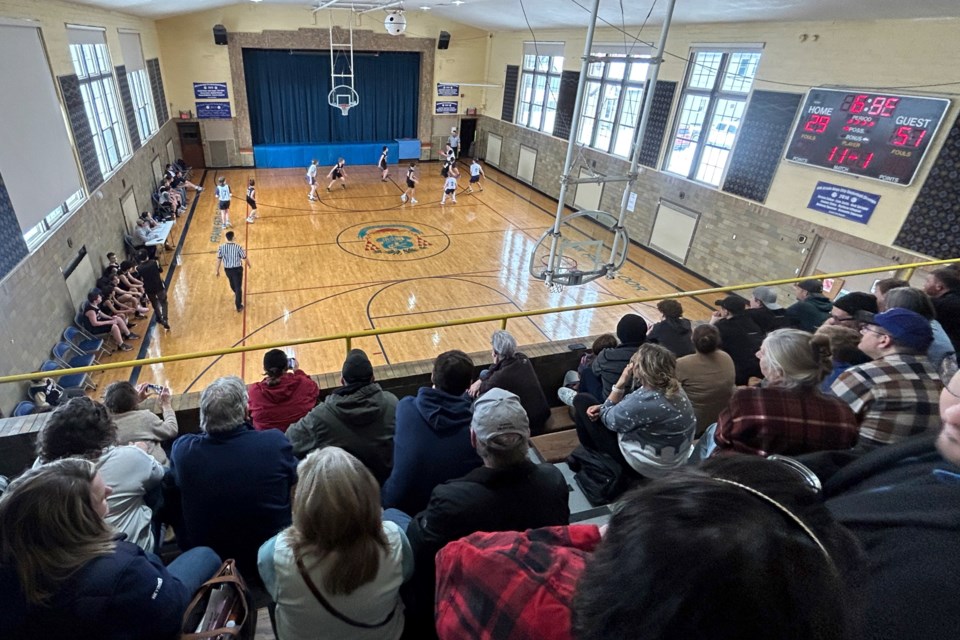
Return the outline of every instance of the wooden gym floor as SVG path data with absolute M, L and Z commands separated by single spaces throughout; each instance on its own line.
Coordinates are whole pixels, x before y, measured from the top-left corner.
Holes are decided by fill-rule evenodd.
M 375 166 L 347 166 L 347 188 L 326 192 L 326 178 L 318 180 L 319 202 L 308 202 L 303 169 L 234 169 L 207 172 L 202 184 L 206 189 L 177 224 L 170 238 L 178 250 L 161 256 L 165 270 L 174 269 L 168 287 L 170 331 L 142 320 L 134 331 L 146 335 L 133 352 L 115 354 L 110 360 L 171 355 L 244 345 L 255 345 L 352 331 L 417 324 L 634 297 L 703 288 L 710 285 L 633 245 L 627 263 L 615 280 L 604 279 L 554 292 L 529 274 L 529 263 L 539 237 L 551 226 L 557 203 L 503 173 L 485 165 L 484 192 L 464 193 L 470 172 L 462 165 L 457 204 L 439 205 L 443 182 L 437 162 L 420 165 L 417 206 L 400 202 L 406 165 L 392 165 L 386 183 Z M 94 375 L 101 390 L 111 381 L 125 379 L 169 385 L 177 393 L 198 391 L 218 376 L 238 375 L 249 383 L 261 378 L 263 350 L 145 367 L 141 370 L 117 369 Z M 429 359 L 450 348 L 473 352 L 489 349 L 489 336 L 500 324 L 492 322 L 354 340 L 354 347 L 365 350 L 374 365 Z M 612 332 L 625 306 L 511 320 L 507 326 L 521 345 Z M 223 241 L 213 186 L 220 175 L 226 178 L 234 196 L 231 218 L 238 241 L 245 248 L 253 267 L 245 273 L 245 309 L 237 313 L 226 276 L 215 277 L 217 246 Z M 340 370 L 345 348 L 343 340 L 289 348 L 304 370 L 312 374 Z M 246 224 L 247 207 L 244 198 L 248 178 L 256 179 L 260 218 L 253 224 Z M 686 318 L 708 319 L 713 300 L 683 301 Z M 630 305 L 651 323 L 660 319 L 654 305 Z M 585 222 L 586 233 L 603 233 L 599 226 Z M 563 231 L 568 240 L 577 232 Z

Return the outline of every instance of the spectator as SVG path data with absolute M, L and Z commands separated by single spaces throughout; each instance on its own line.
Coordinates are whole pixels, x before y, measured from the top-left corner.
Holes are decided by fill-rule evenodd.
M 905 280 L 893 278 L 885 278 L 877 281 L 874 285 L 874 293 L 876 297 L 879 311 L 885 311 L 887 308 L 885 304 L 885 296 L 891 289 L 910 286 L 909 282 Z
M 714 437 L 715 453 L 736 452 L 764 456 L 772 454 L 795 455 L 823 450 L 849 449 L 857 443 L 858 423 L 849 406 L 835 397 L 823 395 L 819 390 L 819 383 L 833 369 L 828 338 L 794 329 L 780 329 L 768 335 L 757 354 L 764 379 L 763 386 L 737 389 L 727 408 L 720 412 Z M 700 441 L 707 440 L 711 434 L 709 430 Z
M 786 321 L 785 317 L 786 311 L 782 306 L 777 303 L 777 294 L 775 290 L 766 286 L 759 286 L 753 290 L 746 314 L 765 334 L 785 326 Z
M 403 607 L 399 595 L 400 585 L 413 574 L 412 552 L 404 531 L 394 522 L 381 520 L 379 486 L 367 468 L 355 457 L 337 447 L 327 447 L 310 453 L 298 466 L 299 481 L 294 493 L 292 526 L 264 543 L 259 552 L 259 571 L 268 592 L 276 604 L 277 635 L 282 638 L 306 638 L 399 639 L 404 629 Z
M 625 314 L 618 323 L 616 333 L 621 345 L 606 349 L 592 362 L 591 369 L 593 377 L 585 375 L 581 376 L 581 384 L 587 384 L 586 388 L 581 387 L 581 391 L 590 391 L 600 387 L 601 393 L 597 398 L 605 398 L 609 396 L 612 387 L 618 380 L 631 358 L 636 352 L 640 345 L 644 343 L 648 329 L 646 321 L 641 316 L 634 314 Z
M 465 395 L 473 373 L 474 365 L 468 354 L 455 350 L 440 354 L 434 363 L 430 387 L 421 387 L 416 396 L 403 397 L 397 405 L 392 472 L 383 486 L 383 505 L 401 510 L 406 513 L 417 513 L 425 509 L 433 489 L 445 481 L 463 476 L 483 464 L 471 444 L 469 435 L 472 416 L 471 400 Z
M 677 378 L 693 406 L 697 419 L 697 438 L 710 426 L 715 423 L 721 410 L 726 408 L 735 389 L 735 365 L 729 354 L 720 349 L 722 345 L 719 331 L 715 326 L 708 324 L 697 326 L 693 331 L 693 344 L 697 352 L 678 359 L 676 366 Z
M 381 484 L 388 478 L 392 467 L 393 445 L 397 399 L 395 395 L 382 389 L 374 380 L 373 368 L 365 352 L 353 348 L 344 361 L 340 382 L 342 386 L 335 390 L 305 416 L 291 425 L 286 433 L 296 456 L 302 457 L 314 449 L 330 446 L 340 447 L 361 460 L 371 471 Z
M 151 260 L 156 258 L 157 250 L 155 245 L 149 245 L 145 244 L 151 240 L 151 230 L 148 219 L 143 218 L 139 218 L 136 223 L 133 236 L 135 247 L 139 250 L 145 250 Z
M 832 305 L 829 299 L 822 295 L 822 281 L 815 279 L 806 279 L 794 284 L 794 292 L 798 301 L 786 309 L 786 318 L 788 325 L 812 333 L 825 321 L 830 314 Z
M 928 275 L 924 284 L 924 291 L 931 297 L 937 317 L 953 344 L 955 352 L 960 348 L 960 273 L 953 268 L 945 267 L 933 271 Z
M 598 377 L 592 374 L 591 370 L 592 364 L 600 353 L 608 348 L 614 348 L 618 346 L 617 336 L 607 333 L 597 337 L 592 344 L 590 349 L 582 355 L 576 371 L 568 371 L 564 378 L 564 385 L 558 389 L 558 397 L 565 405 L 573 406 L 573 399 L 578 392 L 588 393 L 597 397 L 602 393 L 602 386 Z
M 862 311 L 877 313 L 878 309 L 877 299 L 874 295 L 863 292 L 851 292 L 835 300 L 829 315 L 824 324 L 849 327 L 859 331 L 859 323 L 856 318 L 857 314 Z
M 872 316 L 865 313 L 859 349 L 872 358 L 872 362 L 851 367 L 840 375 L 831 387 L 834 394 L 849 405 L 856 415 L 860 425 L 859 447 L 865 449 L 899 442 L 910 436 L 934 430 L 938 427 L 937 401 L 942 385 L 925 355 L 933 339 L 929 321 L 913 311 L 894 308 Z
M 710 321 L 718 330 L 721 337 L 720 344 L 733 360 L 736 374 L 735 381 L 736 385 L 746 385 L 752 377 L 757 377 L 761 375 L 759 364 L 755 355 L 763 339 L 764 335 L 760 327 L 746 315 L 746 301 L 738 295 L 729 295 L 715 303 L 719 308 L 713 313 Z
M 683 309 L 681 303 L 673 299 L 666 299 L 658 302 L 657 307 L 662 316 L 662 320 L 652 326 L 645 341 L 660 344 L 672 352 L 679 358 L 694 353 L 694 349 L 691 340 L 691 324 L 689 320 L 682 317 Z
M 517 350 L 517 340 L 507 331 L 499 330 L 493 333 L 491 339 L 492 347 L 493 365 L 480 374 L 480 378 L 469 389 L 469 395 L 475 398 L 495 387 L 508 391 L 518 396 L 523 407 L 527 414 L 532 435 L 538 435 L 543 432 L 544 425 L 550 416 L 550 409 L 534 368 L 527 356 Z
M 296 360 L 288 357 L 284 351 L 273 349 L 264 354 L 263 363 L 265 377 L 262 381 L 248 385 L 250 417 L 255 429 L 262 430 L 273 428 L 285 432 L 290 425 L 307 415 L 317 404 L 319 393 L 319 386 L 304 372 L 298 368 Z
M 817 328 L 816 334 L 825 336 L 829 341 L 832 363 L 832 370 L 823 380 L 819 386 L 822 393 L 833 395 L 831 388 L 832 384 L 840 374 L 853 366 L 869 362 L 871 358 L 858 349 L 862 334 L 857 329 L 836 324 L 826 323 Z
M 471 441 L 484 465 L 459 479 L 447 481 L 434 489 L 426 509 L 411 519 L 406 530 L 414 551 L 415 571 L 410 610 L 416 637 L 432 636 L 435 580 L 434 557 L 445 544 L 477 531 L 521 531 L 531 528 L 567 524 L 569 519 L 568 488 L 562 473 L 551 464 L 534 464 L 528 457 L 530 431 L 527 417 L 517 395 L 495 387 L 476 400 L 471 427 Z M 401 523 L 406 519 L 399 513 L 396 517 Z
M 172 391 L 164 386 L 159 393 L 159 402 L 163 417 L 162 421 L 154 412 L 139 409 L 139 404 L 151 394 L 150 386 L 143 384 L 138 389 L 126 381 L 119 381 L 110 384 L 105 390 L 104 402 L 117 428 L 118 440 L 120 444 L 137 444 L 162 465 L 168 465 L 168 458 L 161 444 L 177 437 L 179 430 L 176 415 L 172 406 Z
M 203 390 L 200 400 L 200 426 L 203 433 L 183 435 L 174 442 L 170 457 L 170 476 L 181 494 L 183 525 L 176 528 L 179 546 L 186 549 L 201 545 L 212 547 L 221 557 L 235 559 L 240 572 L 249 583 L 258 584 L 257 553 L 262 543 L 291 524 L 291 489 L 296 483 L 296 460 L 284 435 L 276 430 L 256 431 L 246 422 L 248 402 L 245 384 L 237 377 L 224 377 L 216 380 Z
M 124 341 L 139 339 L 139 335 L 132 333 L 123 319 L 117 316 L 109 316 L 102 311 L 99 306 L 103 299 L 100 289 L 95 288 L 88 291 L 87 300 L 81 308 L 81 312 L 78 318 L 78 322 L 86 332 L 94 336 L 101 336 L 110 335 L 122 351 L 129 351 L 134 348 Z
M 178 557 L 166 568 L 157 557 L 126 541 L 117 539 L 103 518 L 109 513 L 111 490 L 92 461 L 72 458 L 53 462 L 28 471 L 12 483 L 0 502 L 0 592 L 4 605 L 0 611 L 0 628 L 8 638 L 94 638 L 110 640 L 132 639 L 157 640 L 178 637 L 187 605 L 200 586 L 220 568 L 220 559 L 211 549 L 199 548 Z
M 676 377 L 676 357 L 660 345 L 644 344 L 637 351 L 602 406 L 594 397 L 579 393 L 574 402 L 577 413 L 577 433 L 582 446 L 611 456 L 627 469 L 631 469 L 648 478 L 660 477 L 685 464 L 690 453 L 696 426 L 696 417 L 692 406 Z
M 146 500 L 149 493 L 155 501 L 164 472 L 163 467 L 142 449 L 135 446 L 117 446 L 117 429 L 105 406 L 85 397 L 79 397 L 70 400 L 53 412 L 38 435 L 38 463 L 44 463 L 70 457 L 81 457 L 94 462 L 103 481 L 110 490 L 107 499 L 111 512 L 103 516 L 117 532 L 125 534 L 127 540 L 147 551 L 152 551 L 155 543 L 151 523 L 153 512 Z
M 887 308 L 905 308 L 921 315 L 929 321 L 933 335 L 933 341 L 927 351 L 927 356 L 931 365 L 939 374 L 942 382 L 946 384 L 957 370 L 957 359 L 954 347 L 939 321 L 935 319 L 936 313 L 930 298 L 920 289 L 908 287 L 901 287 L 889 290 L 885 300 Z

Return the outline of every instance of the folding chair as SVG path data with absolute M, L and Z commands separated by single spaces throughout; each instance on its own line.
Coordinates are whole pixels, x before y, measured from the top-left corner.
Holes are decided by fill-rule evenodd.
M 32 414 L 36 410 L 36 405 L 32 402 L 28 400 L 25 400 L 18 403 L 15 408 L 12 415 L 15 417 L 24 416 Z
M 106 348 L 104 340 L 97 338 L 88 338 L 76 327 L 70 326 L 64 329 L 63 336 L 63 340 L 74 346 L 78 353 L 95 355 L 94 362 L 99 364 L 101 354 L 111 355 L 112 351 Z
M 89 380 L 88 374 L 71 374 L 58 377 L 56 382 L 65 389 L 79 389 L 84 392 L 87 389 L 95 389 L 98 387 Z M 45 372 L 54 372 L 63 368 L 56 362 L 52 360 L 46 360 L 41 366 L 40 371 Z
M 88 354 L 80 353 L 70 342 L 58 342 L 52 349 L 53 358 L 62 365 L 69 368 L 91 366 L 95 361 L 95 354 Z

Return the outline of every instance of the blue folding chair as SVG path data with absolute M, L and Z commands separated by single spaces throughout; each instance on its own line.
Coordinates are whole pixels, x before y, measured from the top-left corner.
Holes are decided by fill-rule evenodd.
M 32 401 L 25 400 L 18 403 L 15 408 L 13 412 L 14 417 L 24 416 L 32 414 L 36 408 L 36 406 Z
M 59 342 L 53 347 L 52 352 L 54 359 L 64 366 L 70 368 L 91 366 L 95 361 L 95 354 L 85 354 L 81 353 L 71 344 L 67 342 Z
M 91 382 L 87 374 L 69 374 L 57 378 L 57 383 L 62 387 L 66 389 L 76 389 L 85 390 L 89 388 L 96 389 L 96 385 Z M 63 368 L 55 360 L 47 360 L 41 366 L 40 371 L 45 372 L 53 372 Z
M 78 328 L 72 326 L 65 328 L 63 335 L 63 340 L 74 346 L 79 353 L 84 354 L 94 354 L 94 362 L 99 363 L 101 354 L 109 354 L 110 352 L 105 345 L 104 340 L 97 338 L 86 338 Z

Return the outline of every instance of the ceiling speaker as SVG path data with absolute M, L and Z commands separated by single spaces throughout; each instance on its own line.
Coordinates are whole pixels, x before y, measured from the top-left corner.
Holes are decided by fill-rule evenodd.
M 448 49 L 450 42 L 451 37 L 449 33 L 445 31 L 441 31 L 439 36 L 437 49 L 444 50 Z
M 218 24 L 213 26 L 214 43 L 217 45 L 227 45 L 228 43 L 227 30 L 222 24 Z

